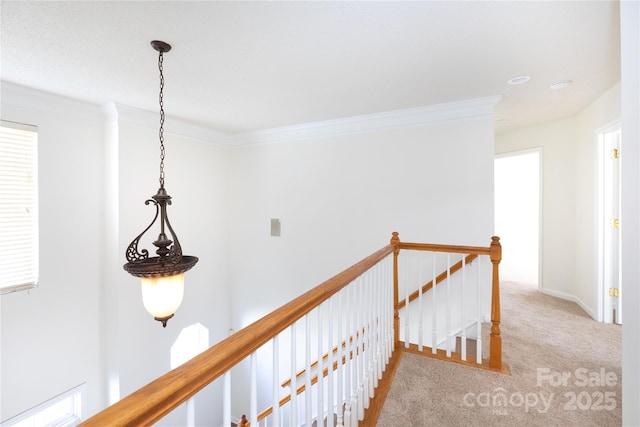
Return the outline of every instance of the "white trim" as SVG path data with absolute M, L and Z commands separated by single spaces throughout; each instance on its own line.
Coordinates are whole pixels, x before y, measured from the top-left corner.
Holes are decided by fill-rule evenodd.
M 597 203 L 596 208 L 597 212 L 596 217 L 595 231 L 597 238 L 597 246 L 595 256 L 597 284 L 597 320 L 601 322 L 612 323 L 605 312 L 605 308 L 610 308 L 611 301 L 605 288 L 604 248 L 605 244 L 606 219 L 604 201 L 605 190 L 604 186 L 605 176 L 605 167 L 608 155 L 605 137 L 608 133 L 618 130 L 622 131 L 622 123 L 621 118 L 617 118 L 595 130 L 595 135 L 596 143 L 595 168 L 597 172 L 596 189 L 596 196 Z M 621 141 L 618 149 L 622 150 Z M 622 294 L 619 299 L 622 301 Z
M 84 120 L 100 123 L 103 122 L 104 115 L 100 106 L 55 94 L 20 85 L 5 81 L 0 81 L 0 90 L 2 94 L 2 107 L 11 106 L 58 115 L 70 116 Z M 11 120 L 8 116 L 6 119 Z
M 544 260 L 543 256 L 544 218 L 544 148 L 540 145 L 539 147 L 527 148 L 529 149 L 516 150 L 495 154 L 495 159 L 531 154 L 538 154 L 538 207 L 538 260 L 537 287 L 539 291 L 542 291 L 543 273 L 543 264 Z
M 175 134 L 224 146 L 235 147 L 250 145 L 288 142 L 327 138 L 362 133 L 408 128 L 455 120 L 492 116 L 494 108 L 501 99 L 501 95 L 445 103 L 357 116 L 233 134 L 229 134 L 167 115 L 165 134 Z M 157 128 L 159 117 L 157 112 L 152 112 L 112 102 L 101 105 L 97 105 L 19 85 L 1 80 L 2 100 L 3 105 L 9 105 L 51 113 L 68 115 L 85 120 L 103 123 L 118 120 L 124 124 Z
M 441 122 L 492 115 L 494 107 L 501 98 L 501 95 L 474 99 L 379 113 L 351 117 L 262 130 L 229 135 L 231 145 L 237 146 L 278 143 L 334 137 L 359 133 L 374 132 L 421 126 Z
M 208 142 L 220 145 L 229 145 L 229 139 L 227 135 L 221 132 L 167 115 L 165 120 L 164 131 L 165 135 L 180 135 L 180 136 Z M 116 103 L 109 103 L 104 108 L 105 113 L 112 119 L 115 110 L 115 119 L 122 124 L 134 126 L 140 126 L 152 129 L 158 129 L 159 125 L 159 112 L 152 112 Z
M 31 290 L 38 287 L 40 285 L 37 283 L 28 283 L 30 284 L 25 284 L 12 286 L 0 287 L 0 295 L 4 295 L 12 293 L 19 292 L 27 290 Z
M 538 289 L 539 291 L 543 289 L 544 273 L 544 230 L 544 216 L 545 212 L 544 199 L 545 196 L 544 191 L 545 185 L 544 164 L 544 147 L 538 147 L 539 151 L 539 220 L 538 229 L 539 233 L 538 264 Z
M 64 115 L 97 123 L 107 123 L 115 121 L 130 125 L 140 126 L 157 129 L 159 125 L 159 113 L 135 108 L 112 102 L 101 105 L 97 105 L 5 81 L 0 81 L 2 97 L 2 108 L 9 106 L 44 112 L 48 114 Z M 165 134 L 170 135 L 177 135 L 222 145 L 229 145 L 229 139 L 227 135 L 212 129 L 198 125 L 167 115 Z
M 495 154 L 495 158 L 514 157 L 519 155 L 523 155 L 535 153 L 540 153 L 543 151 L 543 147 L 532 147 L 534 148 L 521 149 L 510 151 L 498 153 Z
M 609 132 L 613 130 L 615 130 L 619 127 L 622 127 L 622 121 L 620 117 L 617 118 L 602 126 L 595 130 L 596 137 L 603 133 Z
M 596 313 L 576 296 L 563 292 L 554 290 L 546 289 L 542 289 L 541 291 L 543 294 L 558 298 L 572 302 L 576 303 L 579 307 L 587 313 L 593 320 L 597 321 L 597 313 Z
M 75 426 L 81 422 L 87 413 L 87 403 L 86 394 L 87 386 L 85 382 L 52 398 L 40 404 L 1 423 L 0 427 L 9 427 L 27 425 L 33 425 L 33 421 L 37 416 L 46 414 L 48 410 L 61 403 L 67 401 L 70 407 L 70 412 L 60 418 L 54 419 L 45 419 L 46 427 L 68 427 Z

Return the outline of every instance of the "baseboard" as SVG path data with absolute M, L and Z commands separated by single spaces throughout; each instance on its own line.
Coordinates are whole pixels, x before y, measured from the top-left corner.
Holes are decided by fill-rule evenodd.
M 558 291 L 546 289 L 542 289 L 540 290 L 543 294 L 547 295 L 570 301 L 575 303 L 593 319 L 597 321 L 598 319 L 597 313 L 596 313 L 576 296 L 566 293 Z

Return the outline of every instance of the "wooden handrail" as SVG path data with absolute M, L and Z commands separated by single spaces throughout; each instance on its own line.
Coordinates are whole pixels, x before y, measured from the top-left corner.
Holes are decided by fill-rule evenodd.
M 436 286 L 442 282 L 447 278 L 448 274 L 451 275 L 462 269 L 462 259 L 448 269 L 441 273 L 436 277 Z M 433 280 L 432 280 L 422 286 L 422 292 L 423 294 L 429 291 L 433 286 Z M 469 264 L 479 256 L 476 254 L 470 254 L 465 257 L 465 265 Z M 413 301 L 419 297 L 419 290 L 417 290 L 408 296 L 409 303 Z M 406 306 L 406 299 L 400 300 L 398 305 L 400 310 Z
M 124 426 L 148 426 L 158 421 L 216 379 L 232 368 L 293 323 L 338 292 L 394 251 L 394 246 L 389 244 L 354 265 L 220 342 L 177 368 L 170 371 L 80 424 L 85 427 Z
M 170 371 L 79 425 L 87 427 L 120 426 L 151 426 L 246 358 L 271 339 L 344 288 L 393 252 L 394 312 L 394 347 L 399 348 L 399 310 L 401 306 L 398 296 L 398 256 L 401 249 L 434 251 L 478 255 L 489 255 L 493 266 L 490 348 L 490 364 L 492 368 L 500 370 L 502 363 L 502 350 L 500 330 L 499 265 L 502 256 L 499 238 L 493 236 L 490 248 L 410 243 L 399 242 L 398 232 L 394 232 L 390 244 L 269 314 L 218 343 L 179 367 Z M 345 361 L 350 354 L 343 356 L 343 361 L 334 361 L 333 367 L 325 367 L 319 375 L 326 376 L 331 368 L 336 369 L 338 363 Z M 300 393 L 305 390 L 302 384 L 295 392 Z M 290 395 L 280 400 L 282 405 L 289 399 Z
M 433 252 L 458 253 L 464 254 L 491 255 L 491 248 L 489 247 L 466 246 L 435 244 L 414 243 L 406 242 L 399 242 L 399 249 L 428 251 Z

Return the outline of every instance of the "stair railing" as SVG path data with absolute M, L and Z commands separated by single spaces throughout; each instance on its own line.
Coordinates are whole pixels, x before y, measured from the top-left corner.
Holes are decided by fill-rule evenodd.
M 502 362 L 502 344 L 500 321 L 499 264 L 501 260 L 501 246 L 498 237 L 493 237 L 489 247 L 438 245 L 402 242 L 398 239 L 394 253 L 394 288 L 399 291 L 395 299 L 395 346 L 402 346 L 408 351 L 468 364 L 476 364 L 487 369 L 508 373 L 508 368 Z M 486 322 L 485 315 L 489 303 L 491 312 L 488 356 L 484 358 L 482 325 Z M 475 355 L 466 353 L 469 339 L 476 346 Z M 489 267 L 492 274 L 487 275 Z M 486 298 L 490 294 L 490 301 Z
M 241 406 L 250 408 L 249 420 L 243 419 L 243 425 L 259 426 L 302 425 L 311 426 L 314 421 L 320 424 L 355 427 L 360 423 L 374 426 L 402 352 L 393 352 L 404 344 L 400 341 L 400 310 L 398 262 L 401 249 L 410 250 L 489 255 L 493 266 L 491 314 L 490 363 L 493 370 L 502 370 L 498 268 L 501 257 L 500 240 L 494 237 L 490 248 L 458 247 L 399 242 L 398 233 L 394 232 L 390 244 L 269 314 L 218 343 L 189 361 L 165 374 L 87 420 L 80 426 L 146 426 L 154 424 L 209 384 L 224 377 L 227 385 L 233 367 L 246 360 L 250 366 L 249 403 L 241 402 Z M 273 362 L 270 384 L 258 384 L 257 371 L 258 358 L 266 355 Z M 223 425 L 230 425 L 230 387 L 224 386 Z M 258 406 L 266 407 L 264 394 L 273 404 L 258 415 Z M 425 291 L 426 285 L 418 289 L 418 299 Z M 410 298 L 405 298 L 404 309 L 409 308 Z M 430 285 L 435 291 L 438 278 Z M 449 277 L 454 268 L 448 268 Z
M 393 285 L 391 262 L 393 246 L 389 244 L 354 265 L 248 326 L 233 334 L 182 365 L 170 371 L 85 421 L 81 426 L 148 426 L 157 422 L 206 386 L 225 375 L 229 375 L 232 368 L 247 358 L 251 366 L 250 405 L 249 424 L 258 427 L 258 405 L 256 369 L 258 356 L 270 351 L 274 364 L 271 390 L 272 410 L 268 417 L 268 425 L 300 425 L 334 411 L 343 411 L 343 424 L 356 426 L 364 417 L 364 411 L 369 405 L 374 390 L 393 350 Z M 303 351 L 307 372 L 304 382 L 295 381 L 288 398 L 281 390 L 281 384 L 286 374 L 280 378 L 280 360 L 297 360 L 299 351 Z M 321 356 L 329 350 L 345 339 L 349 342 L 349 347 L 326 365 L 331 366 L 338 360 L 348 360 L 352 363 L 338 363 L 342 368 L 342 379 L 339 374 L 323 376 L 325 366 Z M 342 381 L 342 394 L 327 398 L 323 397 L 333 392 L 333 381 Z M 298 388 L 303 385 L 308 392 L 313 386 L 315 402 L 310 399 L 312 393 L 304 393 L 303 398 L 298 399 Z M 285 335 L 295 337 L 293 345 L 281 344 Z M 321 360 L 314 370 L 310 366 L 315 354 Z M 291 402 L 286 410 L 280 410 L 280 402 L 287 399 Z M 294 363 L 289 370 L 295 374 L 301 368 Z M 280 348 L 290 347 L 286 353 L 279 352 Z M 336 317 L 332 315 L 341 312 L 346 315 Z M 223 408 L 223 413 L 230 413 L 229 408 Z M 225 404 L 229 405 L 230 399 L 225 398 Z M 310 385 L 315 375 L 315 385 Z

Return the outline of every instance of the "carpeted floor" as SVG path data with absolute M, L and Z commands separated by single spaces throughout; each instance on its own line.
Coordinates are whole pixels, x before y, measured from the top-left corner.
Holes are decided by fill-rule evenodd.
M 541 294 L 537 289 L 511 282 L 502 282 L 501 287 L 503 359 L 509 366 L 512 374 L 508 376 L 406 353 L 405 352 L 377 423 L 380 427 L 413 426 L 593 426 L 601 427 L 621 425 L 621 326 L 595 322 L 574 303 Z

